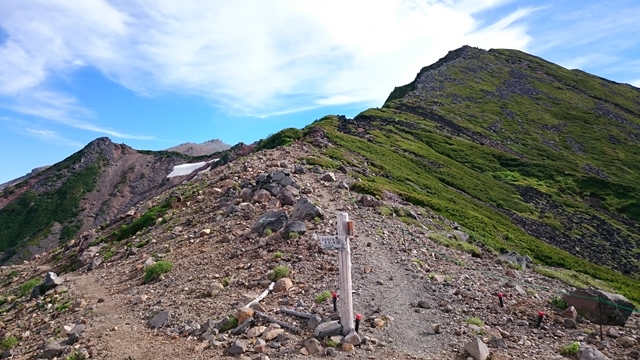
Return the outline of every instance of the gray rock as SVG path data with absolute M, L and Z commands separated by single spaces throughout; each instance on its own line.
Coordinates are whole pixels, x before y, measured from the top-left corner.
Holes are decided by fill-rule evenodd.
M 328 321 L 330 322 L 325 322 L 318 325 L 314 330 L 314 336 L 320 338 L 327 337 L 335 335 L 340 335 L 342 331 L 342 325 L 337 321 Z
M 494 347 L 503 349 L 507 349 L 508 347 L 507 343 L 506 342 L 503 338 L 496 337 L 492 337 L 489 341 L 489 344 Z
M 430 309 L 431 308 L 431 304 L 428 301 L 424 300 L 420 300 L 417 304 L 418 307 L 426 309 Z
M 316 315 L 311 317 L 310 317 L 307 322 L 307 325 L 308 329 L 313 330 L 322 322 L 322 318 L 320 316 Z
M 252 190 L 248 188 L 243 188 L 239 195 L 239 197 L 243 200 L 241 201 L 247 202 L 252 199 L 253 195 L 253 191 Z
M 271 181 L 278 182 L 283 179 L 286 175 L 284 172 L 280 171 L 274 171 L 271 175 Z
M 92 258 L 88 268 L 89 270 L 93 270 L 97 268 L 100 264 L 102 264 L 104 260 L 103 260 L 102 256 L 96 256 Z
M 231 334 L 235 335 L 239 335 L 242 334 L 249 328 L 255 324 L 255 320 L 251 317 L 248 317 L 243 323 L 239 325 L 235 328 L 231 330 Z
M 326 172 L 321 178 L 322 181 L 331 182 L 335 182 L 336 180 L 336 178 L 333 172 Z
M 610 360 L 610 359 L 598 350 L 594 348 L 590 347 L 585 347 L 587 348 L 581 348 L 576 357 L 579 360 Z
M 300 235 L 304 235 L 306 233 L 307 229 L 305 222 L 295 220 L 297 221 L 292 221 L 288 223 L 287 224 L 284 228 L 283 233 L 284 235 L 288 235 L 290 233 L 295 233 Z
M 305 221 L 303 220 L 312 221 L 317 217 L 323 220 L 325 216 L 323 211 L 306 198 L 300 198 L 296 203 L 292 211 L 292 215 L 291 216 L 292 220 L 298 220 Z
M 4 359 L 11 358 L 16 355 L 16 351 L 13 349 L 7 349 L 9 350 L 5 350 L 0 357 L 0 358 Z
M 486 360 L 489 355 L 489 350 L 487 346 L 483 343 L 481 339 L 477 338 L 468 343 L 464 345 L 464 350 L 471 355 L 474 359 L 479 360 Z
M 288 221 L 288 217 L 285 211 L 270 210 L 266 213 L 260 216 L 256 222 L 252 227 L 252 231 L 260 234 L 264 234 L 264 231 L 268 229 L 272 231 L 277 231 L 283 228 Z
M 626 355 L 632 359 L 636 360 L 640 359 L 640 351 L 638 350 L 632 350 Z
M 365 207 L 378 207 L 384 204 L 382 201 L 377 199 L 371 195 L 362 195 L 359 200 L 359 204 Z
M 355 346 L 359 345 L 361 342 L 361 338 L 358 333 L 355 332 L 355 330 L 352 330 L 344 337 L 343 342 L 346 343 L 351 344 Z
M 307 171 L 305 166 L 303 165 L 298 164 L 294 166 L 294 174 L 305 174 Z
M 45 347 L 42 354 L 41 355 L 42 358 L 46 359 L 50 359 L 55 358 L 61 356 L 61 355 L 65 349 L 65 346 L 63 346 L 59 343 L 56 341 L 50 341 Z
M 626 348 L 631 348 L 636 346 L 637 342 L 637 340 L 632 337 L 628 336 L 623 336 L 618 339 L 617 342 L 619 344 L 623 347 Z
M 264 189 L 259 189 L 253 194 L 252 201 L 255 203 L 264 203 L 270 200 L 271 198 L 271 193 L 268 191 Z
M 529 263 L 533 261 L 527 256 L 522 256 L 520 255 L 516 252 L 508 252 L 498 256 L 498 260 L 502 262 L 507 262 L 515 265 L 519 265 L 523 271 L 526 270 L 527 263 Z
M 54 273 L 52 272 L 48 272 L 44 280 L 44 285 L 47 289 L 47 290 L 55 287 L 62 284 L 64 281 L 64 279 L 59 277 Z
M 568 294 L 564 294 L 562 298 L 569 306 L 573 306 L 579 312 L 583 314 L 585 318 L 597 324 L 624 326 L 636 307 L 622 295 L 608 293 L 598 289 L 592 288 L 585 288 L 583 289 L 578 289 Z
M 340 189 L 344 189 L 349 190 L 349 185 L 344 181 L 340 181 L 337 186 Z
M 281 186 L 285 187 L 287 186 L 291 186 L 295 183 L 294 181 L 290 176 L 287 176 L 283 178 L 278 182 Z
M 242 354 L 246 351 L 249 346 L 249 342 L 245 340 L 236 340 L 231 346 L 228 350 L 229 355 L 238 355 Z
M 154 329 L 158 329 L 164 326 L 168 323 L 170 319 L 170 315 L 168 311 L 160 311 L 160 312 L 156 314 L 153 318 L 148 321 L 148 326 Z
M 279 199 L 282 205 L 293 205 L 296 203 L 296 199 L 293 193 L 286 189 L 280 192 Z
M 564 325 L 564 327 L 569 329 L 573 329 L 577 328 L 577 325 L 575 320 L 566 318 L 568 319 L 564 319 L 563 327 Z
M 317 339 L 313 338 L 312 338 L 305 340 L 303 343 L 303 345 L 310 355 L 318 355 L 322 353 L 322 347 L 320 343 Z

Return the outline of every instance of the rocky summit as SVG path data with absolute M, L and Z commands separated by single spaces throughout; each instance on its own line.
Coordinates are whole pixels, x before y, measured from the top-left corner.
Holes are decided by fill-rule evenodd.
M 5 189 L 0 218 L 7 227 L 1 235 L 13 239 L 2 249 L 13 263 L 0 267 L 0 357 L 20 359 L 322 359 L 639 359 L 640 321 L 637 265 L 636 193 L 634 169 L 634 128 L 640 125 L 637 114 L 638 89 L 562 68 L 521 52 L 463 47 L 421 71 L 412 83 L 394 90 L 382 109 L 370 109 L 351 119 L 335 115 L 319 119 L 303 129 L 286 129 L 251 145 L 240 144 L 206 159 L 170 152 L 140 152 L 102 138 L 65 161 Z M 350 238 L 353 310 L 358 332 L 344 333 L 338 250 L 323 250 L 317 236 L 337 235 L 337 214 L 346 213 L 354 226 Z M 174 165 L 206 162 L 190 174 L 167 178 Z M 63 218 L 44 216 L 50 201 L 70 209 Z M 16 255 L 23 248 L 38 254 L 19 263 Z M 18 232 L 10 220 L 22 219 L 30 231 Z M 28 247 L 47 238 L 47 247 Z

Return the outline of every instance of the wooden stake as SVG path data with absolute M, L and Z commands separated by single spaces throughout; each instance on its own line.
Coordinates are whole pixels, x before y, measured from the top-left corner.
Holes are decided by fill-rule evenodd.
M 339 263 L 340 285 L 340 298 L 339 296 L 340 306 L 339 311 L 342 328 L 342 334 L 345 336 L 349 334 L 354 328 L 352 293 L 351 264 L 350 253 L 350 242 L 347 236 L 345 248 L 339 250 Z M 349 235 L 349 222 L 347 213 L 342 212 L 337 214 L 337 235 Z M 353 230 L 353 225 L 350 226 Z

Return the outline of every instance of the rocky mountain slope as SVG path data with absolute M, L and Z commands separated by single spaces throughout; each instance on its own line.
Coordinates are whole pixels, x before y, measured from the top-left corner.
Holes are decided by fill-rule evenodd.
M 176 180 L 165 179 L 174 166 L 185 162 L 191 158 L 180 153 L 137 151 L 126 145 L 113 143 L 107 138 L 99 138 L 65 160 L 5 189 L 0 197 L 0 251 L 3 255 L 1 261 L 27 259 L 42 251 L 47 251 L 75 237 L 79 232 L 106 224 L 123 216 L 134 206 L 175 185 Z
M 183 153 L 187 155 L 194 156 L 210 155 L 219 152 L 229 149 L 231 146 L 224 143 L 220 140 L 216 139 L 214 139 L 198 144 L 189 142 L 185 143 L 166 149 L 166 151 L 173 151 Z
M 31 263 L 1 268 L 0 280 L 4 281 L 0 319 L 3 339 L 16 339 L 9 352 L 15 358 L 157 359 L 162 358 L 207 359 L 231 356 L 246 359 L 364 358 L 369 359 L 449 359 L 484 358 L 482 351 L 491 352 L 491 359 L 562 359 L 561 350 L 575 342 L 580 343 L 584 354 L 597 352 L 611 359 L 637 359 L 637 339 L 640 335 L 640 317 L 636 313 L 626 323 L 626 327 L 604 325 L 602 340 L 599 326 L 575 314 L 562 315 L 561 294 L 571 288 L 560 282 L 506 263 L 496 263 L 496 256 L 467 242 L 469 230 L 425 208 L 417 207 L 388 192 L 378 199 L 349 190 L 360 181 L 357 176 L 306 164 L 301 159 L 321 154 L 313 146 L 297 141 L 292 146 L 250 154 L 194 178 L 152 199 L 152 209 L 171 204 L 151 225 L 118 242 L 118 234 L 135 225 L 118 222 L 109 227 L 84 233 L 81 237 Z M 340 337 L 314 339 L 314 322 L 334 316 L 329 292 L 339 290 L 337 252 L 322 250 L 313 235 L 335 234 L 336 212 L 347 212 L 356 225 L 352 245 L 354 311 L 363 315 L 358 346 L 339 343 Z M 47 271 L 56 271 L 64 281 L 41 297 L 30 299 L 30 293 Z M 274 273 L 286 276 L 252 310 L 242 309 L 275 280 Z M 154 279 L 146 276 L 160 264 L 171 264 L 171 270 Z M 282 307 L 313 315 L 313 321 L 281 313 Z M 245 328 L 225 329 L 228 320 L 248 318 Z M 535 327 L 538 310 L 547 313 L 539 327 Z M 480 354 L 468 347 L 481 340 Z M 503 294 L 504 308 L 499 305 L 497 293 Z M 263 316 L 283 322 L 277 326 Z

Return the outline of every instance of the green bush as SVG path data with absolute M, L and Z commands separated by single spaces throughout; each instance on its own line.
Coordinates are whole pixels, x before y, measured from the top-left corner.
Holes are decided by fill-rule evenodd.
M 557 308 L 561 310 L 565 310 L 568 306 L 568 305 L 565 301 L 565 300 L 558 296 L 554 296 L 550 301 L 550 304 Z
M 275 282 L 282 278 L 289 276 L 290 272 L 290 271 L 289 267 L 282 265 L 281 266 L 277 266 L 273 271 L 269 279 Z
M 35 286 L 38 286 L 41 282 L 38 278 L 34 278 L 24 283 L 20 288 L 20 295 L 23 297 L 30 294 L 32 290 Z
M 331 297 L 331 293 L 327 290 L 324 290 L 324 291 L 317 295 L 315 299 L 315 300 L 317 303 L 321 303 L 325 301 Z
M 467 321 L 468 324 L 476 325 L 480 327 L 484 326 L 484 324 L 482 320 L 480 318 L 476 317 L 470 317 L 472 318 L 468 318 Z
M 575 355 L 579 352 L 580 348 L 580 343 L 578 342 L 573 342 L 573 343 L 565 345 L 560 350 L 560 355 L 571 356 Z
M 157 279 L 163 274 L 170 272 L 173 268 L 173 264 L 167 261 L 161 260 L 150 266 L 145 270 L 144 283 L 148 283 Z

